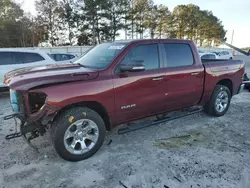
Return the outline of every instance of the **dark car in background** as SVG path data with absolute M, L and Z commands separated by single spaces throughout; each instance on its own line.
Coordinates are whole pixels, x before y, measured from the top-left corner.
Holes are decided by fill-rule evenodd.
M 50 53 L 49 55 L 57 62 L 64 62 L 75 61 L 73 60 L 77 59 L 77 55 L 64 53 Z

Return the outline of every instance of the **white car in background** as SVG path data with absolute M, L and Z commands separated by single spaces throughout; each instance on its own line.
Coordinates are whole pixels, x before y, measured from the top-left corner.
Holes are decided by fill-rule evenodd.
M 51 57 L 52 58 L 57 62 L 59 63 L 63 62 L 61 63 L 66 62 L 71 62 L 75 61 L 78 57 L 77 55 L 65 53 L 51 53 L 49 54 Z
M 215 53 L 218 57 L 218 59 L 233 59 L 233 54 L 231 52 L 227 51 L 220 51 L 218 52 L 212 52 Z
M 0 89 L 6 87 L 3 82 L 4 82 L 4 75 L 10 71 L 21 68 L 26 67 L 44 65 L 58 63 L 52 59 L 47 53 L 39 50 L 27 50 L 15 49 L 11 48 L 9 49 L 0 49 Z

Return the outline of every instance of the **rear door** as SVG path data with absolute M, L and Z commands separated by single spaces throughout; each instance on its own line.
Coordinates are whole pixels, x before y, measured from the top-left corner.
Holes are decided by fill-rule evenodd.
M 201 98 L 203 89 L 203 84 L 204 70 L 203 66 L 200 61 L 200 57 L 194 56 L 190 44 L 184 43 L 172 43 L 164 42 L 161 46 L 165 58 L 164 65 L 166 73 L 166 77 L 165 92 L 167 105 L 166 106 L 166 110 L 173 110 L 191 106 L 198 104 Z
M 115 105 L 116 115 L 118 119 L 118 123 L 120 123 L 143 117 L 164 111 L 165 109 L 164 100 L 165 102 L 165 91 L 164 87 L 165 83 L 165 70 L 162 69 L 160 63 L 162 59 L 159 54 L 159 45 L 156 43 L 146 43 L 140 44 L 131 48 L 119 63 L 115 70 L 113 78 L 114 89 L 115 95 Z M 141 61 L 147 70 L 140 72 L 131 72 L 121 73 L 119 70 L 119 66 L 130 62 L 133 61 Z

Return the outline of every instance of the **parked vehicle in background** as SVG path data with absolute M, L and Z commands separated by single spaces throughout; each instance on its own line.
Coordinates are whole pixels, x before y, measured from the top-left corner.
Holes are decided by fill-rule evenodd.
M 217 55 L 214 53 L 202 53 L 204 54 L 199 54 L 202 60 L 203 59 L 219 59 Z
M 151 40 L 139 40 L 117 41 L 105 43 L 96 46 L 74 63 L 52 65 L 30 68 L 24 68 L 19 71 L 13 71 L 5 75 L 5 83 L 10 87 L 10 99 L 12 107 L 15 113 L 4 118 L 9 119 L 15 117 L 20 118 L 20 133 L 7 135 L 8 140 L 22 135 L 29 141 L 43 134 L 49 130 L 53 144 L 58 154 L 67 161 L 79 161 L 90 157 L 98 151 L 104 140 L 107 131 L 111 130 L 118 125 L 143 118 L 177 110 L 189 113 L 202 110 L 213 116 L 222 116 L 227 112 L 232 97 L 242 91 L 244 87 L 243 81 L 245 69 L 244 62 L 239 60 L 221 60 L 215 59 L 201 60 L 195 45 L 191 40 L 177 40 L 153 39 Z M 128 127 L 119 129 L 120 134 L 130 128 Z
M 13 49 L 0 49 L 0 88 L 6 87 L 3 82 L 4 82 L 4 75 L 7 73 L 12 70 L 21 68 L 26 67 L 42 65 L 52 64 L 56 63 L 47 53 L 39 50 L 31 50 Z
M 51 53 L 49 54 L 56 62 L 60 63 L 61 62 L 72 62 L 77 59 L 77 55 L 64 53 Z
M 225 51 L 221 51 L 219 52 L 212 52 L 215 53 L 218 57 L 218 59 L 233 59 L 233 54 L 231 52 Z

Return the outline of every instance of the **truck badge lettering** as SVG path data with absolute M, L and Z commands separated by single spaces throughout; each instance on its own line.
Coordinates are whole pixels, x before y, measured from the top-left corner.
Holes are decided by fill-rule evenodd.
M 130 108 L 136 107 L 136 104 L 130 104 L 132 105 L 122 106 L 121 108 L 122 110 Z

